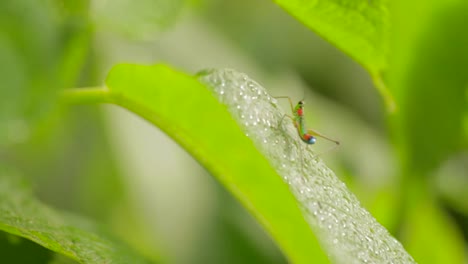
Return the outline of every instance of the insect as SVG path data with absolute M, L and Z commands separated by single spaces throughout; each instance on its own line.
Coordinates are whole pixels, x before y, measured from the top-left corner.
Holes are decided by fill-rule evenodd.
M 303 142 L 311 145 L 316 143 L 317 138 L 315 137 L 320 137 L 335 143 L 337 147 L 340 143 L 339 141 L 332 139 L 312 129 L 307 129 L 305 124 L 304 115 L 304 104 L 305 104 L 304 100 L 300 100 L 294 108 L 291 98 L 287 96 L 278 96 L 277 98 L 281 98 L 288 99 L 293 115 L 294 116 L 285 115 L 281 121 L 283 121 L 284 117 L 288 117 L 292 120 L 294 125 L 298 132 L 299 136 Z

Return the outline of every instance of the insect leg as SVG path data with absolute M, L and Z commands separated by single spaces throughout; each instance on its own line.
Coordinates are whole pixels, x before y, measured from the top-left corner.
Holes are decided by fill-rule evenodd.
M 278 98 L 276 99 L 281 98 L 288 99 L 288 100 L 290 104 L 291 110 L 294 114 L 294 106 L 290 97 L 288 96 L 278 96 L 273 98 Z
M 312 129 L 308 129 L 307 132 L 311 135 L 323 138 L 335 143 L 336 145 L 340 145 L 340 142 L 331 138 L 328 137 L 320 133 L 319 132 Z

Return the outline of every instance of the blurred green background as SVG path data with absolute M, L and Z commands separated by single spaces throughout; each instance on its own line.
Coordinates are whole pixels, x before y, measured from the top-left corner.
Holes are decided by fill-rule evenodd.
M 103 224 L 147 257 L 167 263 L 286 263 L 286 259 L 253 218 L 195 161 L 161 131 L 134 115 L 114 106 L 86 105 L 69 107 L 60 103 L 56 92 L 63 88 L 101 86 L 109 69 L 117 62 L 154 63 L 162 61 L 192 74 L 206 68 L 233 68 L 246 73 L 266 87 L 272 95 L 287 95 L 298 101 L 306 93 L 308 125 L 343 142 L 341 147 L 322 156 L 377 220 L 391 232 L 420 263 L 467 263 L 468 217 L 468 155 L 466 151 L 468 130 L 468 39 L 467 32 L 468 4 L 445 5 L 433 0 L 421 12 L 427 15 L 408 25 L 403 23 L 415 17 L 411 11 L 423 9 L 415 3 L 409 11 L 403 5 L 394 7 L 396 29 L 400 37 L 394 40 L 395 55 L 390 58 L 390 70 L 384 74 L 398 106 L 398 112 L 388 113 L 368 73 L 348 56 L 312 32 L 271 1 L 184 0 L 93 1 L 29 0 L 2 0 L 0 4 L 0 161 L 18 169 L 32 182 L 36 195 L 50 206 L 85 216 Z M 65 263 L 63 259 L 31 242 L 1 232 L 0 237 L 0 257 L 8 263 Z M 329 148 L 318 144 L 318 151 Z

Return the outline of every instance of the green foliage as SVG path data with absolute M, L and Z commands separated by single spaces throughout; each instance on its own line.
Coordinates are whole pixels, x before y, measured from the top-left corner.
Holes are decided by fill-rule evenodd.
M 51 250 L 67 256 L 81 263 L 148 263 L 148 261 L 137 255 L 130 249 L 107 234 L 99 227 L 84 219 L 69 214 L 59 213 L 43 204 L 33 197 L 30 189 L 18 173 L 4 166 L 0 166 L 0 230 L 29 239 Z
M 106 83 L 109 90 L 103 99 L 124 107 L 128 109 L 158 126 L 187 150 L 249 209 L 265 227 L 281 246 L 291 261 L 300 263 L 312 259 L 319 263 L 324 262 L 325 257 L 320 251 L 315 237 L 304 220 L 294 198 L 285 184 L 270 166 L 263 156 L 259 154 L 251 142 L 241 131 L 225 108 L 217 101 L 209 91 L 194 78 L 161 65 L 150 66 L 123 64 L 114 67 L 109 74 Z M 77 90 L 74 96 L 80 96 L 81 91 Z M 86 100 L 86 91 L 82 91 Z
M 402 228 L 403 232 L 403 241 L 405 241 L 407 250 L 421 263 L 463 263 L 465 258 L 463 243 L 463 238 L 455 225 L 454 220 L 449 217 L 432 198 L 423 197 L 427 194 L 423 194 L 416 196 L 412 199 L 413 206 L 411 206 L 408 215 Z M 439 243 L 435 244 L 432 241 L 435 236 Z M 416 192 L 418 187 L 414 187 L 411 191 Z
M 349 55 L 366 68 L 374 79 L 377 87 L 386 101 L 388 108 L 393 109 L 395 103 L 386 89 L 385 84 L 381 81 L 382 75 L 387 69 L 388 63 L 390 32 L 389 2 L 386 0 L 364 0 L 358 1 L 348 0 L 344 1 L 338 0 L 329 1 L 275 0 L 275 2 L 286 10 L 300 21 Z
M 390 22 L 388 4 L 387 0 L 369 1 L 306 1 L 300 0 L 288 1 L 276 0 L 276 2 L 299 20 L 310 28 L 341 49 L 360 63 L 373 74 L 379 74 L 386 69 L 387 63 L 387 58 Z
M 0 230 L 0 255 L 8 262 L 67 263 L 147 263 L 140 253 L 135 253 L 126 243 L 148 256 L 185 263 L 188 259 L 170 258 L 180 253 L 167 253 L 165 238 L 152 230 L 165 215 L 159 211 L 155 219 L 147 211 L 155 193 L 141 193 L 135 179 L 141 172 L 133 166 L 130 155 L 121 157 L 120 139 L 114 135 L 124 128 L 108 124 L 107 110 L 87 105 L 65 110 L 62 106 L 86 103 L 92 104 L 111 103 L 127 109 L 158 127 L 186 150 L 220 182 L 216 192 L 228 191 L 257 219 L 290 261 L 304 263 L 341 259 L 332 252 L 342 251 L 341 244 L 354 245 L 359 258 L 348 258 L 342 263 L 371 258 L 364 254 L 375 246 L 390 245 L 391 253 L 402 252 L 401 247 L 357 202 L 344 185 L 328 174 L 329 168 L 317 164 L 311 150 L 301 145 L 296 135 L 270 126 L 267 130 L 278 134 L 264 140 L 285 139 L 293 145 L 270 148 L 278 158 L 262 151 L 262 141 L 251 141 L 255 126 L 237 118 L 215 99 L 205 85 L 215 87 L 219 84 L 199 83 L 202 79 L 171 69 L 182 68 L 191 73 L 206 67 L 234 67 L 272 86 L 282 86 L 283 90 L 269 93 L 300 98 L 305 92 L 292 92 L 302 78 L 335 102 L 329 103 L 315 93 L 310 113 L 313 128 L 338 127 L 333 133 L 344 143 L 338 151 L 323 155 L 357 195 L 420 263 L 466 263 L 466 231 L 468 227 L 464 187 L 466 178 L 466 149 L 468 125 L 468 35 L 466 17 L 468 6 L 463 0 L 395 1 L 380 0 L 204 1 L 192 1 L 200 9 L 214 8 L 211 13 L 195 12 L 183 17 L 181 10 L 190 1 L 176 0 L 63 1 L 0 0 Z M 268 245 L 269 237 L 232 216 L 228 226 L 234 230 L 212 240 L 215 228 L 192 223 L 190 231 L 204 236 L 186 257 L 193 262 L 233 262 L 255 256 L 256 262 L 283 263 L 278 250 Z M 397 109 L 392 114 L 364 123 L 362 115 L 350 118 L 349 112 L 378 112 L 370 90 L 353 88 L 364 86 L 369 79 L 379 91 L 388 109 Z M 336 228 L 340 221 L 325 225 L 315 213 L 330 216 L 341 210 L 335 204 L 343 200 L 352 201 L 352 212 L 343 211 L 349 222 Z M 247 105 L 254 115 L 278 113 L 276 104 L 261 96 L 259 101 L 234 103 L 241 108 Z M 365 75 L 332 47 L 307 36 L 307 28 L 313 30 L 363 67 L 370 76 Z M 124 58 L 141 64 L 118 64 L 108 75 L 107 88 L 70 89 L 61 97 L 63 88 L 102 85 L 106 69 Z M 277 168 L 277 163 L 296 170 L 308 169 L 295 184 Z M 170 65 L 141 66 L 163 58 Z M 283 75 L 301 77 L 285 84 L 279 81 Z M 330 233 L 361 240 L 330 239 Z M 199 216 L 212 217 L 200 202 Z M 154 151 L 170 158 L 172 152 L 162 148 Z M 384 238 L 365 234 L 383 229 Z M 273 2 L 298 20 L 289 20 Z M 230 215 L 231 205 L 217 204 Z M 117 233 L 126 242 L 120 242 L 107 232 Z M 266 69 L 278 71 L 268 77 L 262 74 Z M 176 211 L 172 199 L 164 205 Z M 178 184 L 161 187 L 178 191 Z M 207 190 L 205 199 L 217 203 Z M 383 125 L 387 120 L 391 126 L 388 132 Z M 255 62 L 262 60 L 268 64 L 261 67 Z M 75 215 L 88 215 L 91 221 Z M 278 116 L 267 120 L 278 123 Z M 142 136 L 134 131 L 130 138 Z M 213 210 L 215 219 L 221 210 Z M 52 208 L 71 211 L 73 215 Z M 285 130 L 293 128 L 288 121 Z M 245 258 L 229 258 L 241 254 Z
M 267 144 L 268 151 L 257 145 L 267 139 L 272 142 L 289 142 L 288 138 L 282 133 L 261 134 L 266 130 L 276 131 L 274 126 L 265 127 L 246 125 L 249 129 L 242 132 L 232 119 L 230 115 L 215 99 L 209 91 L 194 78 L 173 70 L 163 65 L 150 66 L 126 64 L 119 64 L 112 69 L 106 81 L 107 89 L 93 88 L 71 90 L 66 92 L 67 98 L 77 103 L 104 102 L 116 104 L 128 109 L 159 127 L 174 139 L 198 160 L 251 211 L 277 241 L 291 261 L 302 262 L 312 259 L 316 262 L 325 262 L 315 237 L 310 231 L 311 227 L 316 227 L 315 232 L 320 234 L 321 243 L 333 260 L 340 261 L 353 259 L 353 261 L 398 260 L 412 262 L 402 249 L 374 219 L 368 216 L 355 199 L 328 170 L 323 164 L 317 163 L 312 154 L 299 164 L 293 157 L 287 161 L 283 160 L 283 153 L 294 151 L 299 159 L 306 153 L 298 154 L 302 144 L 300 140 L 297 147 L 291 143 L 284 146 Z M 256 86 L 255 82 L 244 75 L 229 71 L 211 71 L 202 73 L 200 78 L 220 94 L 227 97 L 218 99 L 229 106 L 238 123 L 243 123 L 242 117 L 236 117 L 237 112 L 249 109 L 243 116 L 256 112 L 252 120 L 262 120 L 269 124 L 280 123 L 284 114 L 264 106 L 271 106 L 264 91 L 251 89 L 264 89 Z M 271 169 L 270 163 L 277 172 L 288 167 L 288 172 L 282 172 L 283 179 L 287 179 L 303 211 L 304 217 L 300 212 L 294 198 L 280 177 Z M 385 250 L 368 243 L 374 240 L 380 241 L 392 250 L 390 254 Z M 249 134 L 263 155 L 257 151 L 244 133 Z M 329 201 L 328 192 L 338 195 L 332 205 Z M 317 181 L 329 187 L 323 192 L 321 185 L 306 183 Z M 368 251 L 380 252 L 376 260 Z M 303 172 L 304 166 L 310 168 L 311 176 Z M 217 127 L 211 125 L 211 120 L 216 120 Z M 306 224 L 303 217 L 307 218 L 310 227 Z M 360 236 L 365 236 L 369 240 L 361 240 Z M 330 229 L 331 221 L 335 226 Z M 263 156 L 269 159 L 269 165 Z M 341 234 L 347 234 L 344 240 Z M 309 178 L 304 183 L 301 179 Z M 243 95 L 237 99 L 236 94 Z
M 468 78 L 468 34 L 465 29 L 468 25 L 465 18 L 468 11 L 468 5 L 463 1 L 437 1 L 409 3 L 402 1 L 395 6 L 395 14 L 394 55 L 388 77 L 391 89 L 399 105 L 399 110 L 391 119 L 395 137 L 400 156 L 402 180 L 405 184 L 402 187 L 406 203 L 402 206 L 408 217 L 402 221 L 405 229 L 409 234 L 403 238 L 407 243 L 408 249 L 418 261 L 437 263 L 462 263 L 465 257 L 462 237 L 458 233 L 456 224 L 440 207 L 429 192 L 429 187 L 436 170 L 449 158 L 462 149 L 466 136 L 464 132 L 464 122 L 468 105 L 466 97 Z M 443 242 L 435 243 L 429 239 L 426 230 L 431 230 L 431 236 L 439 237 Z M 416 14 L 421 19 L 415 20 L 415 13 L 407 10 L 418 10 Z
M 53 14 L 50 6 L 30 1 L 1 1 L 0 8 L 6 15 L 0 17 L 0 23 L 7 29 L 0 32 L 0 57 L 2 61 L 0 72 L 0 79 L 2 79 L 3 86 L 9 89 L 4 89 L 0 101 L 0 147 L 11 143 L 24 140 L 29 132 L 29 122 L 34 122 L 44 116 L 53 101 L 50 94 L 60 86 L 56 83 L 52 82 L 50 77 L 53 71 L 58 65 L 58 53 L 47 48 L 55 45 L 58 49 L 58 44 L 55 40 L 59 34 L 59 26 L 52 20 Z M 28 44 L 32 39 L 36 42 L 34 46 Z M 30 28 L 31 24 L 41 25 L 36 28 Z M 15 19 L 24 15 L 24 20 Z M 35 94 L 30 99 L 26 94 Z
M 429 17 L 427 23 L 413 22 L 414 14 L 402 14 L 399 18 L 405 21 L 395 38 L 403 43 L 396 46 L 395 69 L 390 76 L 394 81 L 391 86 L 398 98 L 400 110 L 396 118 L 397 132 L 399 136 L 400 143 L 406 156 L 402 159 L 405 163 L 406 169 L 425 175 L 439 166 L 450 155 L 459 150 L 464 137 L 464 128 L 463 124 L 468 102 L 465 95 L 468 82 L 468 33 L 465 29 L 468 23 L 465 19 L 468 11 L 468 6 L 465 2 L 441 4 L 423 12 Z M 414 36 L 409 40 L 405 39 L 409 33 L 406 27 L 415 28 Z M 403 3 L 402 8 L 408 8 Z
M 326 165 L 317 158 L 317 154 L 297 136 L 297 130 L 291 122 L 284 122 L 286 114 L 279 109 L 276 99 L 271 97 L 264 88 L 245 74 L 229 69 L 203 71 L 200 75 L 200 80 L 210 88 L 221 102 L 225 104 L 246 135 L 252 140 L 260 153 L 267 157 L 271 165 L 289 185 L 291 191 L 295 196 L 310 227 L 318 237 L 323 248 L 332 262 L 337 263 L 353 262 L 358 263 L 384 263 L 392 261 L 406 263 L 414 263 L 412 259 L 395 239 L 363 209 L 358 201 Z

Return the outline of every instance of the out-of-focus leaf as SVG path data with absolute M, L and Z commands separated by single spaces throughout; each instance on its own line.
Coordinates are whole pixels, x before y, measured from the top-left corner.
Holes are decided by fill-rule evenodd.
M 463 138 L 463 126 L 465 110 L 468 105 L 468 101 L 465 96 L 468 79 L 468 22 L 466 18 L 468 12 L 468 4 L 463 1 L 452 1 L 437 5 L 431 9 L 427 7 L 423 8 L 422 22 L 413 22 L 415 15 L 411 12 L 401 11 L 400 19 L 401 27 L 396 29 L 396 55 L 390 76 L 391 86 L 401 105 L 400 110 L 395 118 L 396 132 L 405 169 L 409 171 L 417 171 L 419 175 L 423 175 L 439 166 L 442 161 L 459 148 Z M 413 6 L 406 1 L 402 1 L 403 10 L 414 10 L 410 7 L 430 5 L 434 0 L 428 3 L 421 1 Z M 407 38 L 408 34 L 414 37 Z
M 109 29 L 112 31 L 123 34 L 130 37 L 143 38 L 147 38 L 167 27 L 175 21 L 186 0 L 141 0 L 137 1 L 125 0 L 103 1 L 104 0 L 92 0 L 91 14 L 98 27 L 98 28 Z
M 436 264 L 451 263 L 465 263 L 466 257 L 463 238 L 453 220 L 447 215 L 435 204 L 431 198 L 422 199 L 426 196 L 418 192 L 417 187 L 413 189 L 415 193 L 413 201 L 409 202 L 415 205 L 410 208 L 409 213 L 403 225 L 403 230 L 402 239 L 407 249 L 419 263 L 432 263 Z
M 208 263 L 224 263 L 228 264 L 247 263 L 270 264 L 281 264 L 286 263 L 286 259 L 268 237 L 264 235 L 264 231 L 260 229 L 260 227 L 251 216 L 247 214 L 246 210 L 225 191 L 220 189 L 216 197 L 217 213 L 215 217 L 208 222 L 209 228 L 197 242 L 195 250 L 197 252 L 190 262 L 197 264 Z M 217 249 L 216 255 L 211 251 L 203 250 L 210 246 Z
M 75 264 L 80 262 L 77 262 L 72 259 L 68 258 L 63 255 L 59 254 L 55 254 L 55 255 L 52 260 L 51 260 L 46 264 Z
M 58 15 L 75 16 L 87 16 L 88 14 L 89 9 L 90 5 L 90 0 L 53 0 L 53 1 L 60 14 Z
M 34 1 L 18 0 L 20 1 L 7 0 L 0 2 L 0 29 L 0 62 L 0 78 L 2 82 L 2 87 L 0 91 L 0 146 L 13 142 L 20 142 L 26 139 L 30 133 L 29 121 L 35 120 L 49 108 L 52 100 L 50 95 L 57 87 L 56 83 L 50 82 L 51 72 L 57 62 L 53 50 L 56 46 L 57 28 L 52 19 L 52 11 L 50 6 Z
M 337 47 L 349 55 L 369 71 L 373 78 L 376 86 L 383 96 L 389 108 L 393 109 L 394 105 L 392 97 L 386 88 L 381 75 L 387 69 L 390 34 L 389 4 L 387 0 L 334 0 L 330 1 L 322 0 L 315 1 L 293 0 L 273 0 L 300 21 Z
M 56 92 L 60 87 L 71 85 L 76 78 L 84 57 L 88 42 L 86 31 L 80 26 L 68 27 L 68 21 L 59 19 L 51 2 L 46 2 L 23 0 L 6 0 L 0 2 L 0 77 L 2 84 L 0 91 L 0 146 L 9 145 L 27 140 L 36 130 L 35 126 L 47 116 L 55 108 Z
M 53 257 L 53 252 L 29 240 L 25 239 L 0 231 L 0 253 L 3 263 L 47 263 L 48 260 Z
M 384 0 L 369 0 L 351 1 L 353 0 L 313 1 L 295 0 L 291 1 L 281 0 L 275 0 L 278 4 L 310 28 L 341 49 L 360 63 L 372 73 L 377 74 L 381 72 L 387 66 L 386 57 L 388 49 L 389 19 L 388 3 Z
M 456 212 L 468 218 L 468 179 L 467 175 L 468 167 L 468 153 L 465 152 L 455 156 L 451 156 L 449 160 L 443 164 L 436 174 L 435 178 L 436 186 L 440 195 L 447 204 Z
M 388 77 L 392 91 L 399 103 L 399 110 L 393 118 L 394 133 L 402 165 L 403 185 L 403 207 L 408 219 L 402 219 L 407 228 L 406 239 L 408 248 L 417 261 L 433 263 L 462 263 L 464 256 L 463 240 L 458 237 L 456 227 L 437 205 L 429 199 L 429 189 L 421 186 L 428 186 L 434 170 L 451 155 L 460 149 L 463 138 L 463 121 L 467 106 L 466 91 L 468 80 L 468 21 L 465 17 L 468 13 L 468 4 L 464 1 L 406 1 L 402 0 L 395 3 L 394 14 L 394 55 Z
M 64 255 L 81 263 L 147 263 L 149 262 L 137 254 L 121 242 L 116 240 L 107 234 L 98 226 L 84 219 L 72 215 L 59 213 L 36 200 L 27 185 L 15 171 L 0 164 L 0 229 L 13 235 L 20 236 L 35 242 L 51 250 Z

